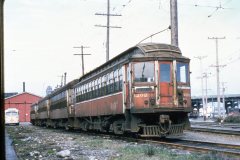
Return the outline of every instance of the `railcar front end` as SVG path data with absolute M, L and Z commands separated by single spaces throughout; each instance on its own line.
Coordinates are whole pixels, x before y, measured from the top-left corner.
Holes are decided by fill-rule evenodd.
M 191 111 L 191 100 L 189 68 L 189 59 L 182 56 L 180 50 L 176 47 L 163 44 L 157 44 L 153 45 L 143 45 L 139 46 L 138 54 L 133 55 L 129 64 L 126 69 L 127 74 L 125 86 L 126 90 L 125 94 L 127 98 L 126 104 L 130 104 L 126 108 L 126 116 L 130 116 L 127 118 L 126 128 L 131 130 L 131 132 L 138 132 L 141 136 L 152 137 L 166 136 L 170 135 L 183 133 L 183 129 L 189 127 L 188 113 Z

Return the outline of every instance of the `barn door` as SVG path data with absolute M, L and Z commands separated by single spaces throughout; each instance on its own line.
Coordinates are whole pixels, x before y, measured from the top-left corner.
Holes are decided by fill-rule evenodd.
M 160 103 L 159 101 L 160 106 L 167 106 L 165 107 L 172 106 L 173 104 L 173 87 L 172 72 L 172 62 L 160 62 L 159 65 L 159 80 L 160 92 L 159 90 L 160 96 Z

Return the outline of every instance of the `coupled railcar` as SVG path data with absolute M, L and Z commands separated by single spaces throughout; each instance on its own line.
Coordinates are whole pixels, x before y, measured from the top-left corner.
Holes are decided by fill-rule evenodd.
M 182 133 L 184 128 L 189 127 L 188 113 L 191 111 L 191 100 L 189 66 L 189 59 L 183 56 L 179 48 L 171 45 L 165 44 L 147 43 L 149 44 L 139 44 L 127 50 L 116 57 L 76 80 L 63 87 L 47 97 L 43 101 L 47 104 L 45 108 L 48 111 L 46 115 L 46 120 L 38 118 L 40 123 L 51 126 L 64 126 L 68 129 L 69 128 L 88 130 L 110 131 L 116 134 L 122 134 L 126 132 L 134 133 L 148 137 L 158 137 Z M 54 97 L 62 93 L 62 100 L 55 100 L 59 103 L 54 103 Z M 41 102 L 38 103 L 40 109 Z M 58 110 L 62 108 L 62 113 Z

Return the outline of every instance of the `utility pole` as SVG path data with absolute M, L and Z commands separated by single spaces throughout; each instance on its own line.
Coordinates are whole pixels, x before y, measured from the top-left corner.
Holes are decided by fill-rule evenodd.
M 202 97 L 202 104 L 203 110 L 204 112 L 205 110 L 206 106 L 205 108 L 206 104 L 205 106 L 204 95 L 203 80 L 203 74 L 202 63 L 202 59 L 206 58 L 208 56 L 198 56 L 193 58 L 197 58 L 200 62 L 200 73 L 201 77 L 200 75 L 201 83 Z M 206 116 L 205 113 L 205 111 L 204 113 L 204 121 Z
M 92 55 L 90 54 L 84 54 L 83 51 L 84 48 L 89 48 L 91 47 L 82 46 L 80 47 L 72 47 L 75 48 L 81 48 L 81 54 L 73 54 L 76 55 L 81 55 L 82 63 L 82 75 L 84 75 L 84 55 Z
M 177 4 L 177 0 L 170 0 L 170 9 L 171 25 L 171 44 L 175 46 L 179 46 L 178 39 L 178 15 Z
M 114 26 L 110 26 L 110 16 L 122 16 L 118 14 L 110 14 L 110 0 L 107 0 L 107 14 L 101 13 L 95 13 L 95 15 L 107 16 L 107 24 L 106 26 L 104 25 L 94 25 L 97 27 L 105 27 L 107 28 L 107 33 L 106 48 L 106 61 L 110 60 L 109 59 L 109 51 L 110 35 L 110 28 L 120 28 L 122 27 Z
M 210 77 L 208 76 L 212 73 L 209 73 L 205 72 L 204 74 L 203 72 L 203 77 L 201 78 L 205 78 L 205 111 L 207 114 L 207 110 L 208 104 L 207 106 L 208 102 L 208 90 L 207 79 Z M 205 118 L 206 118 L 206 117 L 205 116 Z
M 218 51 L 218 40 L 221 39 L 225 39 L 225 37 L 213 37 L 209 38 L 208 36 L 208 39 L 213 40 L 215 40 L 216 46 L 216 65 L 213 67 L 216 67 L 216 71 L 217 83 L 217 101 L 218 113 L 218 117 L 220 117 L 220 89 L 219 74 L 219 70 L 220 64 L 219 66 Z
M 225 83 L 227 82 L 222 82 L 222 94 L 223 106 L 225 109 L 228 115 L 228 109 L 225 108 L 225 88 L 226 90 Z

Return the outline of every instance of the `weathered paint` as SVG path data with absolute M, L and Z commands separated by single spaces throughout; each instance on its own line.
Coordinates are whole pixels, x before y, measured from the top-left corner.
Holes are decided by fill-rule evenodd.
M 82 102 L 76 104 L 75 109 L 75 115 L 76 117 L 95 116 L 112 115 L 119 114 L 123 114 L 123 109 L 122 96 L 122 92 L 118 92 L 118 93 L 111 95 L 106 96 L 90 100 Z
M 52 110 L 50 110 L 50 117 L 49 115 L 50 119 L 61 119 L 68 118 L 68 116 L 67 107 L 64 108 Z

